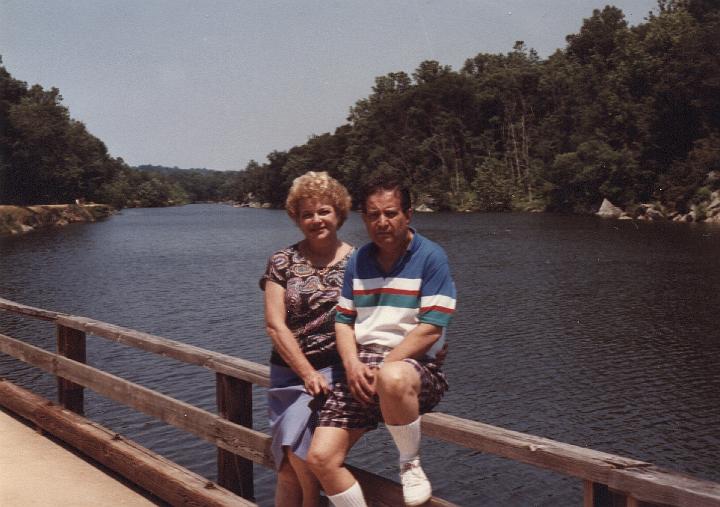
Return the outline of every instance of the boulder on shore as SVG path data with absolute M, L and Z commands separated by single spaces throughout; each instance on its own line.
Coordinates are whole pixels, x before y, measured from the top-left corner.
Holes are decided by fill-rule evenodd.
M 623 210 L 618 207 L 614 205 L 606 198 L 604 198 L 599 210 L 596 214 L 599 216 L 607 218 L 619 218 L 623 214 Z
M 434 212 L 434 210 L 424 203 L 420 204 L 414 208 L 415 211 L 420 212 Z

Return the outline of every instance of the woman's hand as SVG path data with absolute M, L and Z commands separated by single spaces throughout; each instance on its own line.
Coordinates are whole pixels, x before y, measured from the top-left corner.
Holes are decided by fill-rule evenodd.
M 346 365 L 346 376 L 349 388 L 353 396 L 364 405 L 368 405 L 376 394 L 375 379 L 377 368 L 372 368 L 358 361 L 354 361 L 349 368 Z
M 325 395 L 329 393 L 329 386 L 326 377 L 314 369 L 312 372 L 302 377 L 306 391 L 313 396 L 317 396 L 321 394 Z
M 434 361 L 439 368 L 442 368 L 443 365 L 447 356 L 448 350 L 448 345 L 446 342 L 441 349 L 437 351 L 435 358 L 435 361 Z

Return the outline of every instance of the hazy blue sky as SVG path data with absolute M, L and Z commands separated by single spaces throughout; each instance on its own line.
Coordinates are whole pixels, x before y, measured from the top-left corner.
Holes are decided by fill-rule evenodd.
M 331 132 L 345 121 L 350 105 L 370 94 L 375 77 L 396 71 L 413 72 L 422 60 L 435 59 L 458 70 L 466 59 L 480 53 L 507 53 L 519 39 L 545 57 L 565 45 L 565 35 L 579 31 L 582 21 L 608 2 L 601 0 L 400 0 L 189 1 L 167 0 L 0 0 L 0 54 L 8 71 L 17 79 L 60 89 L 72 117 L 85 123 L 89 130 L 105 142 L 111 154 L 133 165 L 147 164 L 218 169 L 243 169 L 251 158 L 264 163 L 266 154 L 304 143 L 310 135 Z M 639 24 L 656 5 L 656 0 L 618 0 L 612 4 L 622 9 L 631 25 Z

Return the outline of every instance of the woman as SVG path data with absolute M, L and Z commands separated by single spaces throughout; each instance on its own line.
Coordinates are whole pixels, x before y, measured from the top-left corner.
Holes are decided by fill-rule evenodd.
M 342 286 L 344 271 L 353 248 L 337 238 L 337 232 L 347 218 L 351 201 L 348 191 L 337 181 L 324 172 L 309 172 L 293 181 L 286 203 L 286 211 L 302 232 L 304 239 L 271 255 L 260 283 L 265 292 L 265 310 L 266 328 L 273 345 L 270 363 L 271 387 L 268 392 L 268 406 L 272 438 L 272 449 L 278 474 L 275 505 L 308 507 L 318 505 L 320 484 L 304 462 L 317 420 L 317 413 L 330 386 L 342 373 L 341 361 L 337 353 L 334 330 L 334 311 Z

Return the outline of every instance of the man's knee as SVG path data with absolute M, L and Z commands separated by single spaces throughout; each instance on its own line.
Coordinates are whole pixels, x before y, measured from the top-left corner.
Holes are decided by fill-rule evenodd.
M 378 393 L 381 397 L 386 396 L 403 396 L 409 393 L 418 394 L 420 387 L 420 381 L 419 376 L 413 367 L 405 361 L 397 361 L 396 362 L 386 363 L 381 367 L 377 375 L 377 385 Z
M 316 445 L 312 445 L 307 455 L 306 461 L 311 470 L 317 475 L 321 472 L 337 466 L 338 463 L 342 464 L 342 458 L 336 457 L 342 453 L 340 451 L 330 446 Z

